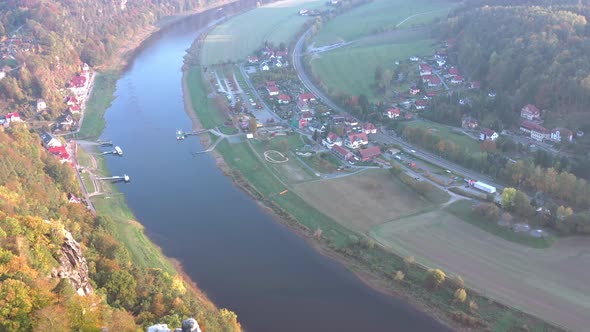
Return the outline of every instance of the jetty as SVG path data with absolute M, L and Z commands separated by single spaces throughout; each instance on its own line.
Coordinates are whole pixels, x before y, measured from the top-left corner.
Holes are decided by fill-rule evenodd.
M 123 152 L 122 150 L 119 146 L 115 146 L 114 150 L 110 151 L 106 151 L 101 154 L 105 155 L 108 154 L 112 154 L 120 156 L 123 156 Z
M 202 130 L 195 131 L 189 132 L 185 132 L 181 130 L 177 130 L 176 133 L 176 139 L 178 140 L 182 140 L 189 136 L 194 136 L 209 132 L 212 131 L 208 129 L 204 129 Z
M 117 176 L 105 177 L 97 178 L 97 180 L 103 180 L 117 182 L 122 181 L 126 183 L 128 183 L 130 182 L 130 178 L 128 175 L 124 174 L 123 176 Z
M 107 147 L 108 146 L 113 146 L 113 145 L 112 141 L 98 141 L 97 143 L 101 146 Z

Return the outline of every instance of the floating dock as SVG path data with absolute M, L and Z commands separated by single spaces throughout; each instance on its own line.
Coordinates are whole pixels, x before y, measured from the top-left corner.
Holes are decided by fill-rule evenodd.
M 122 181 L 126 183 L 128 183 L 130 182 L 130 178 L 128 175 L 124 174 L 123 176 L 116 176 L 106 177 L 96 178 L 99 180 L 103 180 L 117 182 Z

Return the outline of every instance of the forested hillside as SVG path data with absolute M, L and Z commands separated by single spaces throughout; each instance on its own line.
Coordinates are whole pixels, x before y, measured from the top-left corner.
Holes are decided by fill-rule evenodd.
M 82 204 L 68 202 L 67 194 L 79 192 L 72 168 L 67 164 L 62 164 L 40 146 L 38 135 L 31 133 L 21 126 L 13 126 L 5 132 L 0 130 L 0 281 L 0 331 L 98 331 L 103 327 L 108 327 L 110 331 L 136 331 L 139 324 L 145 326 L 159 321 L 179 327 L 182 319 L 195 315 L 204 331 L 239 331 L 236 316 L 228 310 L 216 310 L 202 294 L 198 294 L 180 278 L 158 269 L 144 268 L 130 261 L 128 250 L 112 236 L 113 221 L 103 217 L 93 217 Z
M 520 110 L 521 106 L 531 103 L 543 110 L 547 110 L 545 117 L 551 124 L 567 126 L 571 128 L 587 128 L 590 124 L 590 118 L 587 105 L 590 101 L 590 27 L 588 23 L 590 16 L 590 8 L 587 1 L 512 0 L 490 1 L 469 1 L 452 13 L 446 23 L 445 38 L 457 40 L 455 54 L 460 65 L 474 80 L 482 80 L 485 87 L 500 94 L 502 98 L 507 98 L 512 111 Z M 509 111 L 504 109 L 497 112 Z
M 50 118 L 60 112 L 62 97 L 58 90 L 64 88 L 68 80 L 79 68 L 81 61 L 86 62 L 91 66 L 101 65 L 116 52 L 124 42 L 165 16 L 186 12 L 230 1 L 224 0 L 121 0 L 104 1 L 82 0 L 0 0 L 0 35 L 2 56 L 0 60 L 0 69 L 7 73 L 7 77 L 0 81 L 0 107 L 5 109 L 19 111 L 26 115 L 33 115 L 33 105 L 37 98 L 45 98 L 54 114 L 48 114 Z

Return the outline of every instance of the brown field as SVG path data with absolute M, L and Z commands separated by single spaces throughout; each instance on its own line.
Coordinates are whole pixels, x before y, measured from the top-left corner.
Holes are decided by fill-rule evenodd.
M 359 232 L 366 232 L 374 226 L 412 214 L 422 211 L 433 205 L 420 197 L 404 184 L 395 179 L 387 170 L 371 170 L 355 175 L 332 180 L 315 181 L 297 185 L 295 190 L 306 202 L 343 225 Z
M 575 331 L 587 331 L 590 324 L 590 289 L 587 282 L 590 278 L 590 246 L 587 238 L 572 238 L 562 239 L 552 247 L 547 249 L 534 249 L 501 239 L 459 219 L 444 211 L 439 210 L 386 223 L 374 227 L 370 233 L 377 241 L 402 256 L 411 255 L 419 262 L 431 267 L 439 267 L 451 274 L 458 274 L 464 277 L 467 285 L 500 302 L 517 308 Z

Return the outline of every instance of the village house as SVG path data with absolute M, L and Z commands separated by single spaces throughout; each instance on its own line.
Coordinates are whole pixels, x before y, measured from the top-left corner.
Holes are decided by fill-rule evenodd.
M 430 81 L 433 77 L 432 75 L 426 75 L 422 76 L 422 79 L 423 83 L 426 83 Z
M 71 115 L 68 114 L 68 115 L 63 116 L 60 122 L 61 127 L 62 126 L 66 126 L 68 127 L 72 125 L 74 121 Z
M 425 100 L 416 100 L 415 105 L 415 106 L 417 110 L 421 110 L 425 109 L 427 105 L 427 101 Z
M 69 112 L 73 115 L 78 114 L 80 114 L 81 110 L 81 107 L 78 105 L 73 105 L 68 107 Z
M 78 99 L 74 96 L 69 96 L 65 98 L 66 105 L 71 106 L 77 105 L 79 103 Z
M 51 134 L 47 132 L 42 132 L 40 135 L 44 147 L 46 148 L 50 148 L 62 146 L 61 141 L 57 138 Z
M 269 71 L 270 69 L 270 65 L 269 67 L 268 62 L 263 62 L 261 65 L 261 70 L 264 71 Z
M 41 112 L 46 109 L 47 109 L 47 105 L 45 101 L 42 99 L 38 99 L 36 104 L 36 108 L 37 112 Z
M 69 193 L 68 196 L 68 203 L 73 204 L 80 204 L 81 202 L 81 201 L 78 197 L 71 193 Z
M 348 135 L 346 142 L 345 141 L 346 146 L 352 149 L 357 149 L 364 145 L 368 145 L 368 139 L 367 134 L 363 133 L 355 133 Z
M 434 76 L 428 82 L 428 87 L 436 87 L 440 86 L 441 82 L 441 81 L 438 77 Z
M 54 147 L 50 147 L 48 148 L 48 152 L 59 157 L 62 164 L 71 161 L 69 160 L 70 156 L 67 151 L 65 146 L 56 146 Z
M 346 117 L 344 121 L 345 124 L 349 126 L 358 126 L 358 120 L 352 117 Z
M 419 66 L 420 76 L 431 75 L 432 75 L 432 68 L 430 65 L 423 63 L 421 64 L 419 64 Z
M 384 116 L 386 116 L 390 119 L 396 119 L 400 117 L 401 111 L 397 108 L 389 108 L 391 109 L 387 109 L 384 113 Z
M 527 134 L 533 139 L 537 141 L 542 141 L 548 138 L 549 134 L 548 130 L 542 126 L 536 123 L 526 120 L 521 123 L 520 128 L 521 131 Z
M 411 113 L 407 112 L 404 115 L 404 119 L 407 120 L 412 120 L 414 117 L 415 116 Z
M 451 67 L 450 69 L 449 67 L 448 74 L 450 76 L 455 76 L 459 75 L 459 72 L 457 68 L 455 67 Z
M 318 121 L 308 121 L 308 128 L 311 132 L 315 132 L 316 131 L 320 134 L 321 134 L 325 133 L 327 129 L 325 125 Z
M 299 100 L 297 104 L 297 108 L 302 112 L 307 112 L 311 111 L 311 109 L 308 104 L 307 102 Z
M 483 141 L 487 140 L 496 141 L 496 139 L 500 136 L 495 131 L 489 128 L 484 128 L 480 133 L 480 140 Z
M 13 123 L 16 122 L 22 122 L 22 120 L 19 113 L 17 112 L 10 112 L 5 115 L 5 117 L 7 124 Z
M 377 129 L 375 125 L 369 122 L 363 124 L 363 132 L 368 135 L 369 134 L 375 134 L 377 133 Z
M 413 62 L 417 62 L 421 59 L 420 58 L 416 56 L 413 56 L 408 59 Z
M 478 121 L 472 117 L 470 116 L 464 116 L 462 120 L 462 128 L 467 129 L 474 129 L 478 127 L 479 125 Z
M 481 82 L 479 81 L 474 81 L 470 83 L 470 88 L 473 89 L 480 89 L 481 87 Z
M 285 94 L 280 94 L 277 99 L 279 104 L 289 104 L 291 100 L 291 97 L 289 95 Z
M 309 122 L 310 121 L 313 119 L 313 114 L 309 111 L 303 111 L 300 116 L 302 120 L 303 119 L 304 119 Z
M 538 120 L 540 119 L 540 111 L 536 106 L 531 104 L 528 104 L 522 108 L 520 114 L 521 118 L 531 121 Z
M 450 82 L 454 84 L 456 84 L 463 83 L 464 81 L 463 77 L 458 75 L 452 77 Z
M 415 95 L 419 94 L 421 90 L 416 86 L 411 86 L 413 87 L 410 87 L 409 91 L 411 95 Z
M 563 142 L 563 141 L 567 142 L 571 142 L 573 139 L 573 133 L 571 130 L 564 128 L 556 128 L 551 131 L 550 135 L 550 139 L 553 141 L 558 142 Z
M 89 72 L 90 68 L 88 64 L 86 63 L 82 63 L 81 68 L 82 73 L 85 74 Z
M 259 62 L 259 57 L 257 56 L 248 56 L 247 59 L 248 63 L 253 64 L 255 64 Z
M 269 95 L 270 96 L 278 96 L 280 93 L 279 88 L 277 86 L 273 85 L 271 86 L 267 86 L 266 88 Z
M 361 157 L 361 161 L 365 162 L 368 161 L 372 160 L 377 157 L 381 155 L 381 151 L 379 147 L 377 146 L 372 146 L 374 147 L 369 147 L 365 149 L 361 149 L 359 152 Z
M 354 157 L 353 153 L 345 148 L 338 145 L 334 145 L 332 148 L 332 151 L 340 158 L 346 161 L 348 161 L 354 158 Z
M 334 146 L 334 145 L 341 146 L 342 146 L 343 143 L 341 138 L 334 133 L 332 132 L 330 132 L 323 141 L 323 144 L 328 147 L 330 148 Z
M 308 102 L 312 102 L 316 101 L 316 98 L 314 94 L 310 93 L 303 93 L 299 95 L 299 100 L 301 101 Z

